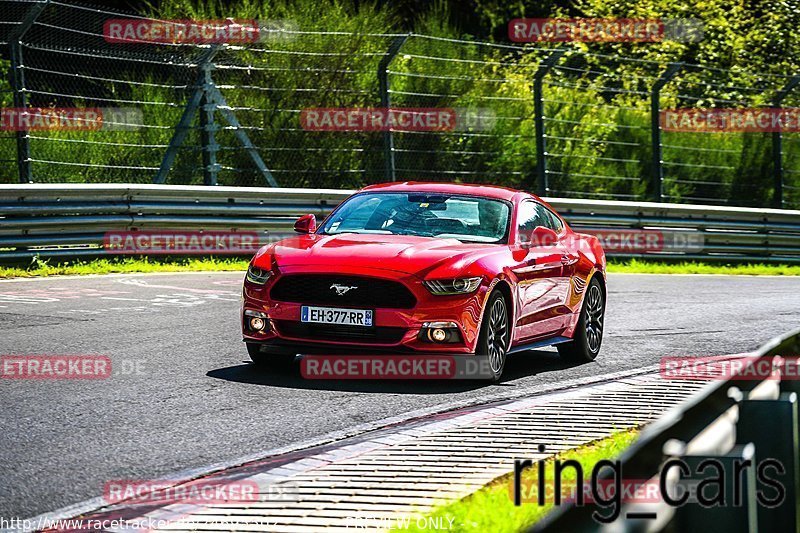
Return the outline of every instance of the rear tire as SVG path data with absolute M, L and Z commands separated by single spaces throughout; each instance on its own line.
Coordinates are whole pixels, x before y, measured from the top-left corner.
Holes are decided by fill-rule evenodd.
M 248 353 L 253 363 L 258 366 L 264 368 L 287 368 L 292 364 L 295 358 L 295 354 L 277 353 L 261 352 L 261 344 L 248 342 L 246 345 Z
M 491 375 L 487 378 L 493 382 L 499 382 L 506 362 L 511 332 L 508 305 L 502 293 L 494 290 L 487 300 L 475 354 L 488 356 Z
M 560 356 L 569 362 L 583 363 L 594 361 L 599 353 L 602 341 L 605 305 L 605 298 L 601 283 L 593 277 L 588 286 L 574 336 L 572 341 L 556 345 Z

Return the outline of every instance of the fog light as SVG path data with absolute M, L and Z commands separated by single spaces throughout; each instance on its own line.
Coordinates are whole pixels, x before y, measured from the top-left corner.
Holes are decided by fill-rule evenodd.
M 424 322 L 420 331 L 419 340 L 426 342 L 441 343 L 456 343 L 461 342 L 461 336 L 457 324 L 449 321 L 443 322 Z
M 245 325 L 249 331 L 256 332 L 264 332 L 268 331 L 270 327 L 267 314 L 263 312 L 249 309 L 244 311 L 244 315 Z
M 438 328 L 430 331 L 430 336 L 433 341 L 438 342 L 444 342 L 447 337 L 447 332 L 443 329 Z

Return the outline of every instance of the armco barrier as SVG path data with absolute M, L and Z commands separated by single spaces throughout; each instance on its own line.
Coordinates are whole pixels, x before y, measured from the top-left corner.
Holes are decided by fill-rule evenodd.
M 102 247 L 104 232 L 155 229 L 203 231 L 222 230 L 258 231 L 271 238 L 291 234 L 294 219 L 310 212 L 322 218 L 353 191 L 332 189 L 299 189 L 120 184 L 24 184 L 20 185 L 0 185 L 0 261 L 17 261 L 37 255 L 44 257 L 98 256 L 107 253 Z M 691 237 L 697 245 L 684 250 L 672 249 L 653 251 L 620 250 L 616 255 L 627 257 L 648 256 L 695 259 L 743 260 L 773 262 L 800 262 L 800 211 L 633 202 L 549 198 L 549 202 L 578 230 L 589 233 L 605 230 L 653 230 Z
M 584 532 L 595 531 L 634 532 L 647 531 L 723 533 L 800 532 L 800 482 L 798 397 L 800 386 L 796 369 L 790 378 L 751 378 L 746 376 L 765 376 L 767 372 L 753 372 L 759 364 L 768 361 L 770 368 L 782 358 L 796 360 L 800 352 L 800 329 L 793 333 L 768 342 L 728 379 L 715 382 L 644 430 L 639 439 L 620 457 L 620 469 L 625 479 L 665 481 L 665 488 L 673 499 L 677 497 L 676 487 L 696 487 L 705 480 L 704 497 L 713 501 L 720 493 L 714 478 L 723 478 L 725 504 L 702 505 L 692 496 L 684 506 L 653 501 L 623 503 L 617 521 L 603 525 L 593 517 L 593 512 L 609 517 L 609 509 L 594 504 L 561 506 L 528 531 L 535 532 Z M 776 461 L 784 473 L 769 468 L 767 477 L 772 480 L 767 484 L 754 471 L 768 460 Z M 672 467 L 670 476 L 662 475 L 669 460 L 678 460 L 689 466 L 691 472 L 678 475 L 678 467 Z M 733 490 L 736 477 L 740 478 L 741 498 L 737 504 Z M 722 477 L 715 467 L 702 466 L 707 459 L 723 466 Z M 756 500 L 759 492 L 766 496 L 775 505 L 766 505 Z M 736 462 L 749 461 L 749 467 L 736 471 Z M 784 488 L 783 498 L 771 484 L 776 481 Z M 612 471 L 605 469 L 605 478 L 609 479 Z

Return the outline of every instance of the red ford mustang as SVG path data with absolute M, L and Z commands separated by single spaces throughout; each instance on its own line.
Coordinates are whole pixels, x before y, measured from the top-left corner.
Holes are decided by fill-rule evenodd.
M 576 361 L 592 361 L 601 347 L 606 294 L 606 260 L 597 238 L 574 232 L 544 201 L 533 195 L 500 187 L 433 183 L 394 183 L 367 187 L 341 203 L 318 228 L 313 214 L 299 218 L 294 228 L 300 235 L 263 247 L 251 261 L 244 284 L 242 314 L 243 337 L 253 361 L 260 364 L 285 362 L 297 354 L 360 353 L 486 354 L 494 381 L 500 378 L 508 353 L 555 344 L 561 356 Z

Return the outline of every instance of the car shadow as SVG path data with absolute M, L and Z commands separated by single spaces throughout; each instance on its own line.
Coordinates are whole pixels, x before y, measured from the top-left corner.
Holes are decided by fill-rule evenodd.
M 296 389 L 375 393 L 420 394 L 445 394 L 469 391 L 494 386 L 511 386 L 511 382 L 521 378 L 572 368 L 579 365 L 563 361 L 555 351 L 533 350 L 515 354 L 508 358 L 502 379 L 498 384 L 485 381 L 471 380 L 341 380 L 306 379 L 301 376 L 299 358 L 290 367 L 263 369 L 245 360 L 243 364 L 210 370 L 206 375 L 213 378 L 238 383 Z

